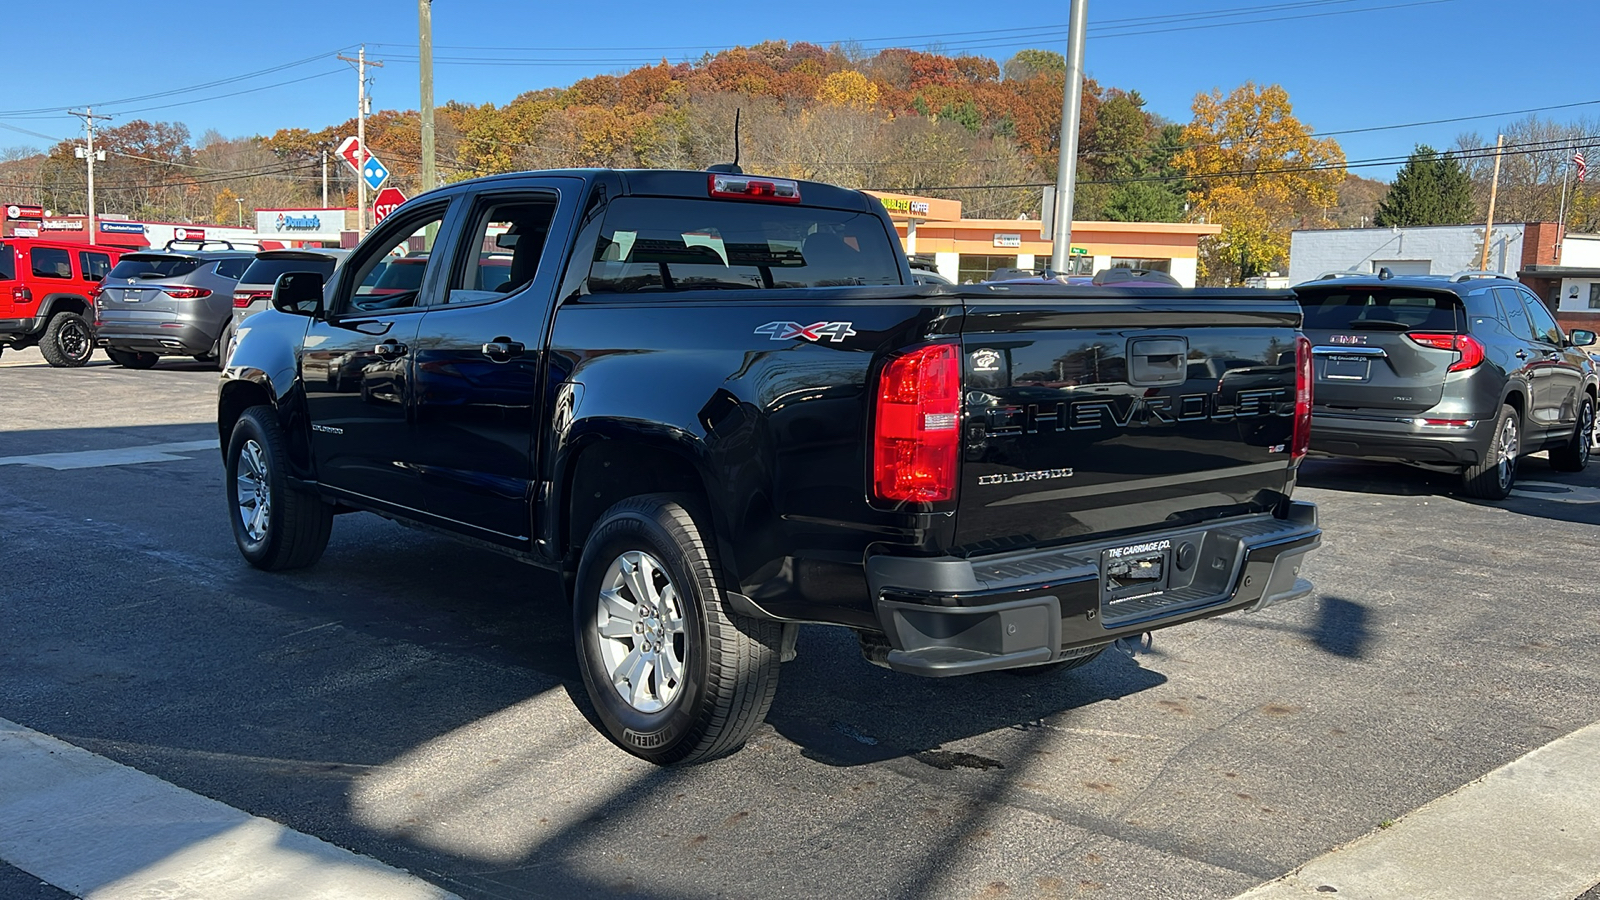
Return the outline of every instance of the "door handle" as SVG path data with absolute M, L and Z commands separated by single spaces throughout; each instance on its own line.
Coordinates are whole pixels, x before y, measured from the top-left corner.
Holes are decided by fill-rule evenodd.
M 525 345 L 519 342 L 512 341 L 507 338 L 497 338 L 496 340 L 483 344 L 481 349 L 484 355 L 495 361 L 500 362 L 508 361 L 513 357 L 521 354 L 525 349 Z
M 1518 359 L 1525 360 L 1528 358 L 1529 354 L 1524 350 L 1520 349 L 1514 354 Z
M 379 357 L 388 360 L 396 359 L 405 355 L 408 351 L 408 347 L 404 344 L 391 339 L 375 346 L 373 352 Z

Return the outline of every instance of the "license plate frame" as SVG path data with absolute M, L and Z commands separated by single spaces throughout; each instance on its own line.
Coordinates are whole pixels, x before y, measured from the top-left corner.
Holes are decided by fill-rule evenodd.
M 1101 606 L 1110 612 L 1119 602 L 1166 592 L 1170 588 L 1173 568 L 1173 543 L 1169 538 L 1104 549 L 1101 553 L 1100 568 Z
M 1371 358 L 1366 356 L 1331 354 L 1324 357 L 1324 369 L 1323 376 L 1325 380 L 1352 381 L 1366 382 L 1370 377 Z

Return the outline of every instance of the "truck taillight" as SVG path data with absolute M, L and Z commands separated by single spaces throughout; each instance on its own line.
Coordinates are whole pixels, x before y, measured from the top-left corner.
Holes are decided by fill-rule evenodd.
M 1453 350 L 1460 354 L 1456 362 L 1452 363 L 1447 371 L 1452 372 L 1468 370 L 1479 366 L 1485 360 L 1485 349 L 1482 343 L 1470 335 L 1449 333 L 1432 333 L 1410 332 L 1405 336 L 1421 345 L 1443 350 Z
M 1305 456 L 1309 448 L 1312 419 L 1313 356 L 1311 343 L 1304 335 L 1296 337 L 1296 382 L 1295 411 L 1292 436 L 1291 457 L 1297 460 Z
M 936 502 L 950 499 L 954 495 L 959 458 L 960 412 L 960 354 L 954 344 L 932 344 L 890 359 L 880 375 L 875 406 L 873 448 L 874 496 L 881 500 L 899 502 Z
M 185 288 L 171 287 L 162 289 L 168 296 L 179 299 L 196 299 L 210 296 L 212 292 L 208 289 L 200 288 Z
M 708 180 L 710 196 L 719 198 L 757 200 L 772 202 L 797 203 L 801 200 L 798 183 L 793 180 L 755 177 L 743 175 L 711 174 Z

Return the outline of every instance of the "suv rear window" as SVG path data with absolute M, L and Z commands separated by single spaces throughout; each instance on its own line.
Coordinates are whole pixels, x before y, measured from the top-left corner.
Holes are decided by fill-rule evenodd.
M 286 273 L 315 272 L 323 276 L 325 282 L 335 269 L 335 261 L 330 258 L 321 258 L 258 258 L 252 261 L 239 279 L 241 284 L 258 284 L 271 285 L 276 284 L 278 277 Z
M 73 275 L 69 252 L 63 249 L 34 246 L 31 255 L 32 272 L 35 277 L 71 279 Z
M 0 244 L 0 281 L 11 281 L 16 280 L 16 252 L 10 245 Z
M 162 278 L 179 277 L 195 271 L 201 264 L 201 260 L 190 257 L 129 254 L 122 256 L 110 273 L 109 278 L 131 279 L 138 278 Z
M 770 289 L 860 285 L 899 285 L 902 280 L 893 250 L 898 246 L 875 215 L 841 210 L 708 200 L 624 197 L 610 203 L 587 283 L 593 293 L 619 293 L 730 289 Z
M 1455 332 L 1460 330 L 1461 305 L 1459 299 L 1450 294 L 1427 294 L 1381 291 L 1357 290 L 1300 293 L 1299 300 L 1305 314 L 1304 329 L 1343 331 L 1406 331 Z

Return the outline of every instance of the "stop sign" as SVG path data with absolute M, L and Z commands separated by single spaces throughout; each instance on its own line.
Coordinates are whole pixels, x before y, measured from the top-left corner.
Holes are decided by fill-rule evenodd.
M 374 224 L 380 223 L 406 200 L 402 192 L 396 188 L 391 187 L 382 189 L 375 197 L 372 208 Z

